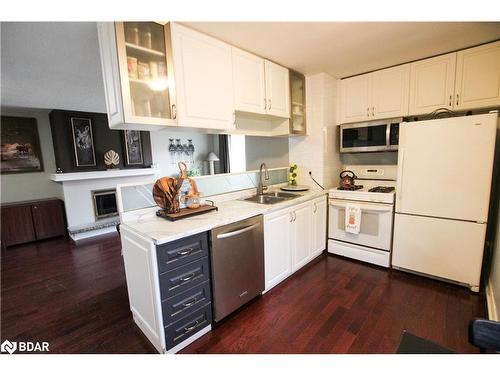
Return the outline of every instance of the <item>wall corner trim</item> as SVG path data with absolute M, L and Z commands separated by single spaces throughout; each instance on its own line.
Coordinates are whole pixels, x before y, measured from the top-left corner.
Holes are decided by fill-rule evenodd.
M 487 307 L 488 319 L 492 320 L 499 321 L 499 319 L 497 307 L 495 302 L 493 286 L 490 280 L 489 280 L 486 286 L 485 290 Z

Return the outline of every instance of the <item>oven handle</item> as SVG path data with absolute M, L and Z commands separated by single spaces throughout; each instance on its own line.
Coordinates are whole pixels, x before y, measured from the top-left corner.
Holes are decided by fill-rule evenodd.
M 358 204 L 361 209 L 362 212 L 392 212 L 392 206 L 386 206 L 388 207 L 383 206 L 379 206 L 363 204 Z M 341 202 L 335 201 L 333 202 L 329 202 L 330 205 L 334 207 L 344 208 L 349 204 Z

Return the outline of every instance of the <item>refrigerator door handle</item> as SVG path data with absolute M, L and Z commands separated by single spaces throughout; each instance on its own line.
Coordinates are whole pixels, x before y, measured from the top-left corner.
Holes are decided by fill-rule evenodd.
M 404 149 L 399 148 L 399 152 L 401 156 L 401 159 L 397 181 L 397 186 L 396 195 L 399 202 L 402 198 L 402 186 L 404 170 L 404 164 L 405 156 Z

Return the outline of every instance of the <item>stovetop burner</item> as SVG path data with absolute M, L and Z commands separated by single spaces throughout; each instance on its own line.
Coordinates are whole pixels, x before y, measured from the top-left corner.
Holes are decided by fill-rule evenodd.
M 370 192 L 387 193 L 389 193 L 395 190 L 395 188 L 391 186 L 377 186 L 367 190 Z
M 363 188 L 363 185 L 352 185 L 354 186 L 343 187 L 341 186 L 336 189 L 340 190 L 344 190 L 353 191 L 358 190 Z

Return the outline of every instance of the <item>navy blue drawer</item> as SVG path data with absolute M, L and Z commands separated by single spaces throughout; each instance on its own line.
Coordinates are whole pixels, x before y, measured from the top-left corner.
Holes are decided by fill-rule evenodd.
M 164 325 L 166 326 L 182 318 L 210 302 L 211 302 L 210 281 L 206 281 L 201 284 L 197 285 L 162 302 L 162 308 Z
M 207 233 L 203 232 L 189 237 L 184 238 L 165 244 L 157 246 L 157 252 L 158 266 L 160 273 L 170 270 L 203 257 L 208 256 L 208 242 Z
M 209 273 L 210 275 L 208 257 L 205 257 L 184 265 L 177 268 L 160 274 L 159 278 L 160 280 L 160 291 L 162 300 L 167 299 L 185 291 L 199 284 L 209 280 Z
M 211 324 L 212 318 L 212 313 L 211 304 L 209 303 L 198 310 L 187 316 L 166 327 L 165 328 L 165 332 L 166 348 L 167 350 L 172 348 L 196 333 L 205 327 Z

